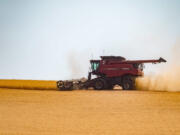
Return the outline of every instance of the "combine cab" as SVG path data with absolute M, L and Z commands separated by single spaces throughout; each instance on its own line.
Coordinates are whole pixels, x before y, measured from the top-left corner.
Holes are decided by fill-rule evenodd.
M 165 62 L 167 61 L 162 58 L 155 60 L 127 60 L 123 57 L 119 56 L 101 56 L 101 60 L 90 60 L 91 68 L 91 70 L 88 75 L 88 79 L 87 79 L 60 81 L 57 82 L 57 86 L 59 90 L 67 90 L 80 89 L 84 89 L 93 88 L 97 90 L 110 89 L 114 89 L 112 88 L 116 85 L 120 85 L 124 90 L 132 90 L 136 89 L 135 78 L 143 76 L 144 72 L 143 74 L 144 63 L 152 63 L 156 64 L 157 63 Z M 93 74 L 96 78 L 92 79 L 91 75 L 92 77 Z

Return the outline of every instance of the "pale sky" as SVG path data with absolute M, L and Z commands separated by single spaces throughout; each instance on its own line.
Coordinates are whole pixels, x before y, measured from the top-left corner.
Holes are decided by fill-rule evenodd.
M 149 59 L 163 57 L 169 60 L 171 55 L 170 51 L 174 45 L 179 41 L 180 35 L 180 0 L 88 0 L 31 0 L 0 0 L 0 79 L 31 79 L 54 80 L 75 78 L 82 77 L 86 77 L 89 69 L 89 60 L 93 58 L 95 59 L 102 55 L 118 55 L 126 57 L 128 59 Z M 146 65 L 145 73 L 157 71 L 160 65 L 150 65 Z

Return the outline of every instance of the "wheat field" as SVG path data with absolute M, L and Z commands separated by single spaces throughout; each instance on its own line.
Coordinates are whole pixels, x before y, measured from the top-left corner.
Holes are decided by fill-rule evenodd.
M 65 91 L 56 91 L 48 90 L 44 91 L 40 90 L 36 90 L 0 89 L 0 135 L 180 135 L 180 93 L 176 92 L 162 92 L 140 91 L 123 91 L 119 90 L 115 91 L 97 91 L 87 90 Z
M 48 90 L 52 89 L 53 90 L 57 89 L 56 86 L 56 81 L 52 81 L 36 80 L 10 80 L 0 79 L 0 88 L 6 88 L 21 89 L 33 89 L 44 90 Z

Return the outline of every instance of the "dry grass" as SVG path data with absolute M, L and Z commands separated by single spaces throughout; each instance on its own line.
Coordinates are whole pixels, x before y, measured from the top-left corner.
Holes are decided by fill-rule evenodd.
M 34 80 L 0 80 L 0 88 L 7 88 L 22 89 L 37 89 L 42 90 L 57 89 L 56 86 L 56 81 L 50 81 Z

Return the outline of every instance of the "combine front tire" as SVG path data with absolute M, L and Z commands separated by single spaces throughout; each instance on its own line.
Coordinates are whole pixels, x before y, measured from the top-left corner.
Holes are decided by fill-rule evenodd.
M 94 88 L 97 90 L 102 90 L 106 88 L 106 81 L 104 79 L 100 78 L 98 79 L 96 79 L 94 83 Z

